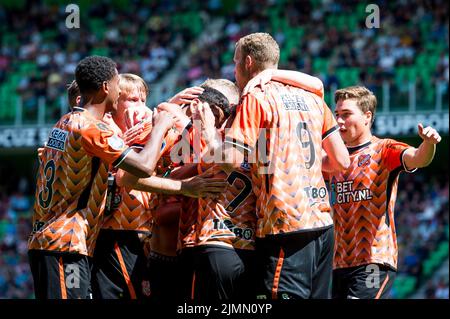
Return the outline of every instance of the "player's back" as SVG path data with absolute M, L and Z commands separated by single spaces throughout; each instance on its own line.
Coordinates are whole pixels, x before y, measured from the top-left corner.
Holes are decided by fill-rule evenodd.
M 210 178 L 225 178 L 229 184 L 224 192 L 220 194 L 218 198 L 214 198 L 207 197 L 198 199 L 197 236 L 199 246 L 200 245 L 218 242 L 240 249 L 254 249 L 255 234 L 256 228 L 256 212 L 255 210 L 256 198 L 253 192 L 253 187 L 251 179 L 249 166 L 246 162 L 242 167 L 227 174 L 216 165 L 211 165 L 199 164 L 199 174 L 207 171 L 211 171 L 215 174 Z
M 311 229 L 332 225 L 327 193 L 321 171 L 322 157 L 322 141 L 328 134 L 336 129 L 336 123 L 331 112 L 322 99 L 309 92 L 274 81 L 268 83 L 264 89 L 256 88 L 253 92 L 256 107 L 255 112 L 261 112 L 260 126 L 265 131 L 260 133 L 259 137 L 265 136 L 266 143 L 257 143 L 258 159 L 255 174 L 260 180 L 257 205 L 259 218 L 257 233 L 257 237 L 263 237 L 267 234 L 276 234 Z
M 98 231 L 102 208 L 105 201 L 107 173 L 107 165 L 98 158 L 88 155 L 82 145 L 82 135 L 81 130 L 94 123 L 100 128 L 104 123 L 95 120 L 85 109 L 80 111 L 75 110 L 62 117 L 52 129 L 45 148 L 40 158 L 41 163 L 38 174 L 33 219 L 33 230 L 29 242 L 29 249 L 54 250 L 65 252 L 75 252 L 91 256 L 95 239 Z

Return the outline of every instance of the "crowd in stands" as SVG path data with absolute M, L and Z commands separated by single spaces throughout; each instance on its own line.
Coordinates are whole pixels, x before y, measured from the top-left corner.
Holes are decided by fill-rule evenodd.
M 409 80 L 417 81 L 417 85 L 430 90 L 426 102 L 431 103 L 435 83 L 440 82 L 445 83 L 443 90 L 448 93 L 449 72 L 448 53 L 448 4 L 444 1 L 416 1 L 412 10 L 410 3 L 394 1 L 373 1 L 380 9 L 380 28 L 366 28 L 366 19 L 369 14 L 366 10 L 367 4 L 356 1 L 252 1 L 240 1 L 234 10 L 225 16 L 225 25 L 220 31 L 220 35 L 215 43 L 206 43 L 209 50 L 205 52 L 201 46 L 196 53 L 191 55 L 189 67 L 185 70 L 186 78 L 180 80 L 179 87 L 184 87 L 199 83 L 208 77 L 220 77 L 233 78 L 233 56 L 234 44 L 241 36 L 253 32 L 264 31 L 272 34 L 281 46 L 280 67 L 304 72 L 318 76 L 324 81 L 326 90 L 361 83 L 379 95 L 384 81 L 388 82 L 399 91 L 407 91 Z
M 184 49 L 201 31 L 204 19 L 196 8 L 190 2 L 176 1 L 159 1 L 96 1 L 83 5 L 87 1 L 81 2 L 79 28 L 67 28 L 66 21 L 69 15 L 65 10 L 67 3 L 63 1 L 26 1 L 23 6 L 15 6 L 13 1 L 5 1 L 5 6 L 0 6 L 0 19 L 2 23 L 0 27 L 0 100 L 3 105 L 8 104 L 15 105 L 10 96 L 20 96 L 24 104 L 24 117 L 36 118 L 39 97 L 45 97 L 50 114 L 46 114 L 46 119 L 57 119 L 60 115 L 59 110 L 60 96 L 64 96 L 66 85 L 73 80 L 75 67 L 79 60 L 88 55 L 96 54 L 112 57 L 118 64 L 121 73 L 129 72 L 139 74 L 147 83 L 152 84 L 169 68 Z
M 436 281 L 423 276 L 423 263 L 442 241 L 448 241 L 449 217 L 448 195 L 449 189 L 448 174 L 430 177 L 424 173 L 411 174 L 403 173 L 400 177 L 398 199 L 396 205 L 396 224 L 399 248 L 399 276 L 405 275 L 417 278 L 415 290 L 426 284 L 426 298 L 448 298 L 448 276 Z M 27 239 L 31 229 L 31 213 L 34 200 L 32 182 L 24 177 L 18 177 L 8 174 L 12 176 L 10 184 L 2 184 L 0 195 L 0 298 L 34 298 L 33 283 L 29 267 L 27 253 Z M 395 284 L 390 297 L 397 298 Z
M 400 177 L 399 182 L 399 189 L 395 212 L 396 217 L 395 221 L 397 233 L 399 252 L 398 275 L 412 276 L 416 278 L 414 288 L 416 289 L 423 285 L 429 280 L 424 269 L 424 261 L 428 259 L 433 252 L 437 250 L 440 243 L 449 241 L 449 204 L 448 200 L 449 188 L 448 176 L 445 172 L 441 175 L 431 177 L 425 174 L 416 173 L 412 174 L 403 173 Z M 396 291 L 394 286 L 391 297 L 395 297 Z M 447 279 L 447 291 L 448 289 L 448 277 Z
M 235 42 L 243 35 L 257 31 L 271 32 L 281 46 L 280 67 L 301 71 L 319 76 L 324 82 L 327 90 L 361 82 L 380 96 L 382 82 L 388 80 L 396 89 L 391 94 L 393 98 L 405 96 L 408 80 L 417 81 L 418 88 L 424 89 L 417 96 L 432 104 L 437 82 L 443 83 L 442 90 L 448 99 L 449 66 L 448 59 L 448 2 L 443 0 L 417 1 L 413 7 L 406 1 L 372 1 L 379 6 L 380 28 L 368 28 L 365 21 L 372 11 L 366 12 L 366 4 L 357 1 L 325 0 L 296 1 L 292 0 L 257 0 L 241 1 L 219 0 L 185 2 L 164 0 L 104 1 L 80 1 L 80 28 L 68 29 L 65 24 L 68 15 L 65 11 L 66 3 L 58 0 L 22 1 L 8 0 L 0 9 L 0 40 L 0 103 L 14 105 L 19 95 L 24 103 L 24 118 L 36 118 L 39 97 L 45 96 L 48 111 L 47 122 L 60 116 L 60 97 L 64 95 L 65 84 L 71 82 L 76 63 L 83 57 L 90 54 L 106 55 L 119 62 L 119 72 L 133 72 L 143 77 L 151 87 L 169 70 L 177 59 L 203 30 L 209 32 L 208 25 L 212 19 L 223 18 L 225 22 L 216 40 L 206 37 L 204 42 L 190 50 L 190 63 L 178 79 L 177 90 L 200 83 L 209 77 L 234 79 L 233 52 Z M 0 109 L 0 118 L 13 118 L 15 107 Z
M 442 277 L 435 280 L 432 279 L 428 281 L 425 292 L 425 299 L 449 299 L 449 281 L 448 277 Z

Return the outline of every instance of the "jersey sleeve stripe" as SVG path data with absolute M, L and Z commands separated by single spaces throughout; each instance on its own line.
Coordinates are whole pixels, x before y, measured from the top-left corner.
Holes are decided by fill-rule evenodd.
M 249 145 L 236 140 L 237 139 L 226 137 L 224 142 L 230 144 L 231 144 L 238 147 L 239 148 L 243 149 L 249 152 L 252 152 L 253 150 L 253 148 L 249 146 Z
M 406 172 L 408 173 L 412 173 L 416 171 L 418 169 L 416 168 L 408 169 L 406 166 L 405 162 L 404 164 L 404 157 L 405 151 L 409 148 L 405 148 L 407 149 L 404 149 L 401 153 L 400 157 L 402 165 L 402 169 Z
M 131 147 L 130 147 L 126 149 L 120 156 L 117 160 L 113 162 L 113 167 L 116 168 L 119 166 L 128 155 L 129 153 L 132 149 Z
M 322 135 L 322 140 L 324 140 L 330 135 L 334 132 L 338 130 L 339 128 L 339 126 L 337 125 L 331 128 Z

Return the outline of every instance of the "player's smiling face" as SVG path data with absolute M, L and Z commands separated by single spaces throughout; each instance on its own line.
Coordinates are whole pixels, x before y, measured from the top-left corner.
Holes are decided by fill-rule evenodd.
M 359 108 L 355 99 L 347 99 L 345 100 L 339 100 L 336 105 L 335 114 L 337 122 L 339 126 L 341 136 L 347 146 L 355 146 L 365 142 L 366 135 L 370 135 L 370 122 L 371 116 L 366 113 L 363 113 L 361 109 Z

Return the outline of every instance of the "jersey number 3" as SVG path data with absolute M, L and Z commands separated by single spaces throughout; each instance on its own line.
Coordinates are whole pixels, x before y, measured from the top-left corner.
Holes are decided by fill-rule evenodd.
M 45 187 L 44 190 L 40 191 L 39 194 L 39 205 L 43 208 L 47 208 L 50 204 L 52 200 L 53 194 L 53 184 L 55 176 L 55 164 L 53 160 L 49 160 L 45 166 L 44 171 L 44 175 L 46 179 Z M 47 194 L 45 201 L 44 199 L 44 193 Z

